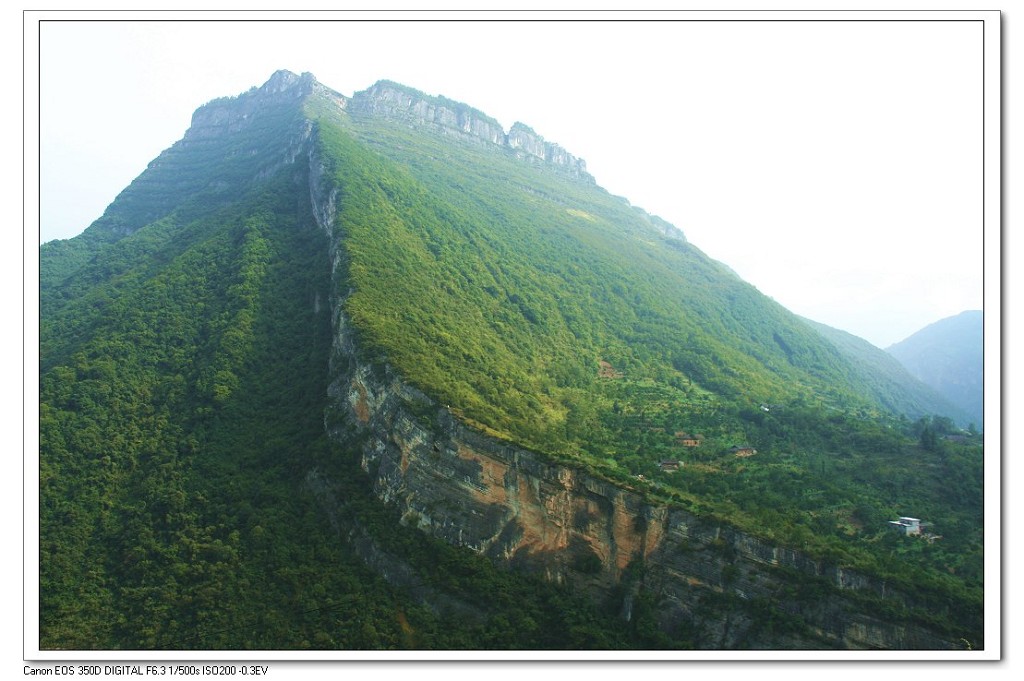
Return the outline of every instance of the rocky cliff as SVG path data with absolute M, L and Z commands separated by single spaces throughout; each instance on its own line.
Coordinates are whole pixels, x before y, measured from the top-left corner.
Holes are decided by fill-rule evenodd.
M 573 468 L 547 462 L 539 455 L 477 433 L 386 369 L 353 363 L 331 385 L 339 419 L 353 426 L 363 440 L 362 465 L 372 476 L 378 498 L 401 509 L 403 521 L 435 536 L 522 569 L 590 590 L 601 599 L 618 592 L 623 616 L 629 617 L 632 600 L 638 593 L 651 593 L 659 604 L 661 623 L 668 632 L 684 626 L 700 628 L 710 647 L 748 647 L 949 648 L 950 642 L 920 626 L 881 620 L 870 612 L 870 604 L 880 597 L 907 607 L 913 604 L 881 581 L 818 561 L 684 511 L 646 502 L 643 495 Z M 765 621 L 780 620 L 766 631 Z
M 294 163 L 305 147 L 313 128 L 309 120 L 296 114 L 300 109 L 295 105 L 314 92 L 343 107 L 344 97 L 318 83 L 311 74 L 297 75 L 287 71 L 278 71 L 261 87 L 252 89 L 240 96 L 215 99 L 197 109 L 183 138 L 164 151 L 120 194 L 97 223 L 96 229 L 120 238 L 164 217 L 177 206 L 182 196 L 197 195 L 206 201 L 225 203 L 235 199 L 254 182 L 271 176 L 284 166 Z
M 369 474 L 377 497 L 397 510 L 402 522 L 443 540 L 487 556 L 497 562 L 590 592 L 629 619 L 638 603 L 653 604 L 664 631 L 696 634 L 703 648 L 760 648 L 947 649 L 958 645 L 912 613 L 922 605 L 880 579 L 836 566 L 668 504 L 654 501 L 640 488 L 632 489 L 485 434 L 465 424 L 455 411 L 410 385 L 389 367 L 364 359 L 343 308 L 348 291 L 344 237 L 335 230 L 339 196 L 318 154 L 314 133 L 300 142 L 309 166 L 310 199 L 317 224 L 330 237 L 332 262 L 331 307 L 333 335 L 325 428 L 332 437 L 361 451 L 361 467 Z M 508 145 L 514 152 L 553 162 L 549 148 L 527 127 L 517 123 L 506 137 L 493 120 L 468 107 L 420 98 L 413 90 L 384 82 L 339 104 L 350 113 L 364 111 L 452 129 L 447 133 L 475 137 L 478 142 Z M 369 564 L 389 563 L 364 535 L 350 539 Z M 310 484 L 325 499 L 323 485 Z M 391 566 L 399 583 L 401 569 Z
M 547 141 L 529 127 L 521 123 L 515 123 L 507 134 L 496 120 L 473 107 L 442 97 L 432 97 L 412 88 L 388 81 L 379 81 L 368 89 L 354 94 L 346 107 L 350 114 L 374 116 L 407 122 L 412 125 L 428 125 L 442 133 L 468 140 L 489 143 L 506 149 L 526 161 L 547 163 L 572 176 L 593 183 L 593 177 L 587 172 L 585 161 L 574 156 L 558 145 Z
M 547 461 L 543 456 L 483 434 L 461 422 L 455 413 L 408 384 L 388 367 L 361 361 L 355 337 L 343 312 L 345 257 L 335 242 L 332 312 L 334 333 L 326 429 L 333 437 L 361 448 L 362 466 L 371 476 L 377 497 L 400 510 L 402 522 L 456 545 L 484 554 L 499 562 L 592 592 L 599 599 L 616 598 L 623 617 L 629 617 L 638 598 L 655 602 L 665 631 L 700 631 L 704 647 L 944 649 L 954 646 L 940 634 L 914 622 L 880 618 L 874 606 L 883 598 L 891 607 L 910 609 L 916 604 L 882 581 L 811 558 L 677 508 L 648 501 L 642 491 L 628 489 L 579 469 Z M 335 190 L 325 182 L 315 153 L 311 153 L 312 202 L 319 224 L 330 235 L 335 215 Z

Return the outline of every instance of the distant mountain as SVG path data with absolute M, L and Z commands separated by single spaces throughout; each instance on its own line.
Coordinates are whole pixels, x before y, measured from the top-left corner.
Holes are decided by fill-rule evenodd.
M 912 374 L 966 412 L 970 420 L 980 428 L 983 423 L 983 311 L 972 310 L 935 322 L 885 350 L 894 357 Z
M 912 419 L 927 415 L 946 416 L 965 427 L 973 418 L 969 412 L 911 373 L 891 354 L 852 334 L 811 320 L 804 319 L 836 347 L 849 361 L 859 384 L 866 386 L 873 396 L 884 406 L 895 413 L 901 413 Z

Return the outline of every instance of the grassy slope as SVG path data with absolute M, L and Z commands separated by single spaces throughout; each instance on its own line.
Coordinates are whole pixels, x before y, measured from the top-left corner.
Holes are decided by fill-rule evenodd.
M 392 362 L 409 380 L 487 431 L 636 486 L 636 473 L 655 481 L 647 489 L 654 498 L 678 502 L 777 541 L 861 569 L 888 575 L 944 612 L 949 598 L 960 604 L 961 622 L 975 639 L 980 625 L 980 450 L 977 446 L 928 451 L 904 434 L 907 423 L 889 419 L 859 394 L 894 399 L 853 367 L 815 331 L 682 241 L 664 239 L 638 212 L 600 190 L 524 163 L 499 150 L 377 121 L 356 119 L 321 125 L 322 142 L 343 198 L 338 215 L 349 258 L 351 296 L 346 304 L 370 359 Z M 906 513 L 923 513 L 949 531 L 945 545 L 912 551 L 892 543 L 885 520 Z M 704 434 L 703 447 L 687 452 L 672 441 L 676 429 Z M 731 444 L 749 442 L 760 448 L 760 456 L 742 462 L 723 454 Z M 656 461 L 680 457 L 693 465 L 681 476 L 659 474 Z M 606 359 L 621 378 L 599 378 L 599 361 Z M 956 480 L 958 503 L 951 506 L 943 481 Z
M 347 189 L 339 212 L 349 251 L 354 291 L 348 311 L 365 334 L 364 342 L 397 365 L 411 380 L 492 429 L 560 453 L 586 446 L 574 433 L 583 427 L 574 413 L 582 401 L 607 407 L 598 378 L 599 361 L 605 359 L 632 381 L 654 381 L 681 391 L 714 392 L 733 402 L 779 401 L 802 396 L 856 404 L 855 390 L 841 377 L 842 358 L 796 319 L 686 243 L 661 236 L 640 213 L 598 189 L 531 166 L 497 150 L 409 132 L 402 127 L 366 122 L 358 133 L 396 162 L 387 164 L 341 135 L 324 134 L 330 155 L 340 156 L 336 180 Z

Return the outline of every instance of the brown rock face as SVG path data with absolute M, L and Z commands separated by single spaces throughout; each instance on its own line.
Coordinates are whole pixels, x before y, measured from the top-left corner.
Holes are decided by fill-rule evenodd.
M 372 476 L 377 497 L 399 508 L 403 522 L 514 567 L 589 591 L 602 600 L 619 592 L 623 616 L 630 617 L 634 595 L 644 590 L 655 594 L 662 626 L 671 633 L 681 626 L 700 627 L 708 647 L 831 648 L 952 648 L 954 643 L 918 624 L 882 621 L 863 597 L 885 597 L 908 607 L 914 604 L 879 580 L 815 560 L 682 510 L 648 502 L 639 494 L 577 469 L 545 461 L 540 455 L 480 434 L 460 423 L 455 416 L 403 382 L 388 369 L 355 364 L 338 379 L 346 389 L 333 391 L 347 404 L 341 411 L 363 439 L 362 466 Z M 754 612 L 767 606 L 792 625 L 765 631 Z
M 921 620 L 903 616 L 897 623 L 878 614 L 879 598 L 907 611 L 919 605 L 878 579 L 831 565 L 677 508 L 649 502 L 641 494 L 468 428 L 450 411 L 407 383 L 389 367 L 360 361 L 343 309 L 343 292 L 332 299 L 334 330 L 326 430 L 332 437 L 361 445 L 362 467 L 370 474 L 377 497 L 398 509 L 403 523 L 506 564 L 591 593 L 604 602 L 618 597 L 622 617 L 631 618 L 636 595 L 647 594 L 656 605 L 660 625 L 667 632 L 696 631 L 701 648 L 849 648 L 946 649 L 959 647 Z M 324 181 L 310 187 L 316 217 L 329 236 L 334 193 Z M 333 258 L 339 278 L 342 249 L 335 242 Z M 312 152 L 310 177 L 324 178 Z M 345 292 L 344 281 L 334 281 L 332 291 Z

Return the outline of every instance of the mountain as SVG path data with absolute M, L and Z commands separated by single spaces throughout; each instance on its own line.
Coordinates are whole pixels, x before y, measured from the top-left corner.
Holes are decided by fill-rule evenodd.
M 964 311 L 963 313 L 935 322 L 885 350 L 894 357 L 914 376 L 937 391 L 968 415 L 960 423 L 972 422 L 980 427 L 983 422 L 983 311 Z
M 40 248 L 40 644 L 43 648 L 222 649 L 943 648 L 982 647 L 981 444 L 920 439 L 908 419 L 920 405 L 879 385 L 836 344 L 702 253 L 677 228 L 602 190 L 581 160 L 519 122 L 508 130 L 470 106 L 384 80 L 347 98 L 303 74 L 280 71 L 259 88 L 199 107 L 185 136 L 157 157 L 81 236 Z M 941 529 L 941 543 L 897 536 L 887 521 L 911 514 Z
M 950 418 L 965 425 L 971 420 L 969 413 L 952 401 L 949 393 L 939 393 L 934 386 L 923 381 L 919 375 L 915 376 L 891 354 L 854 335 L 811 320 L 804 319 L 830 342 L 848 359 L 851 366 L 856 372 L 858 383 L 867 386 L 874 397 L 887 409 L 916 420 L 924 416 L 936 415 Z

